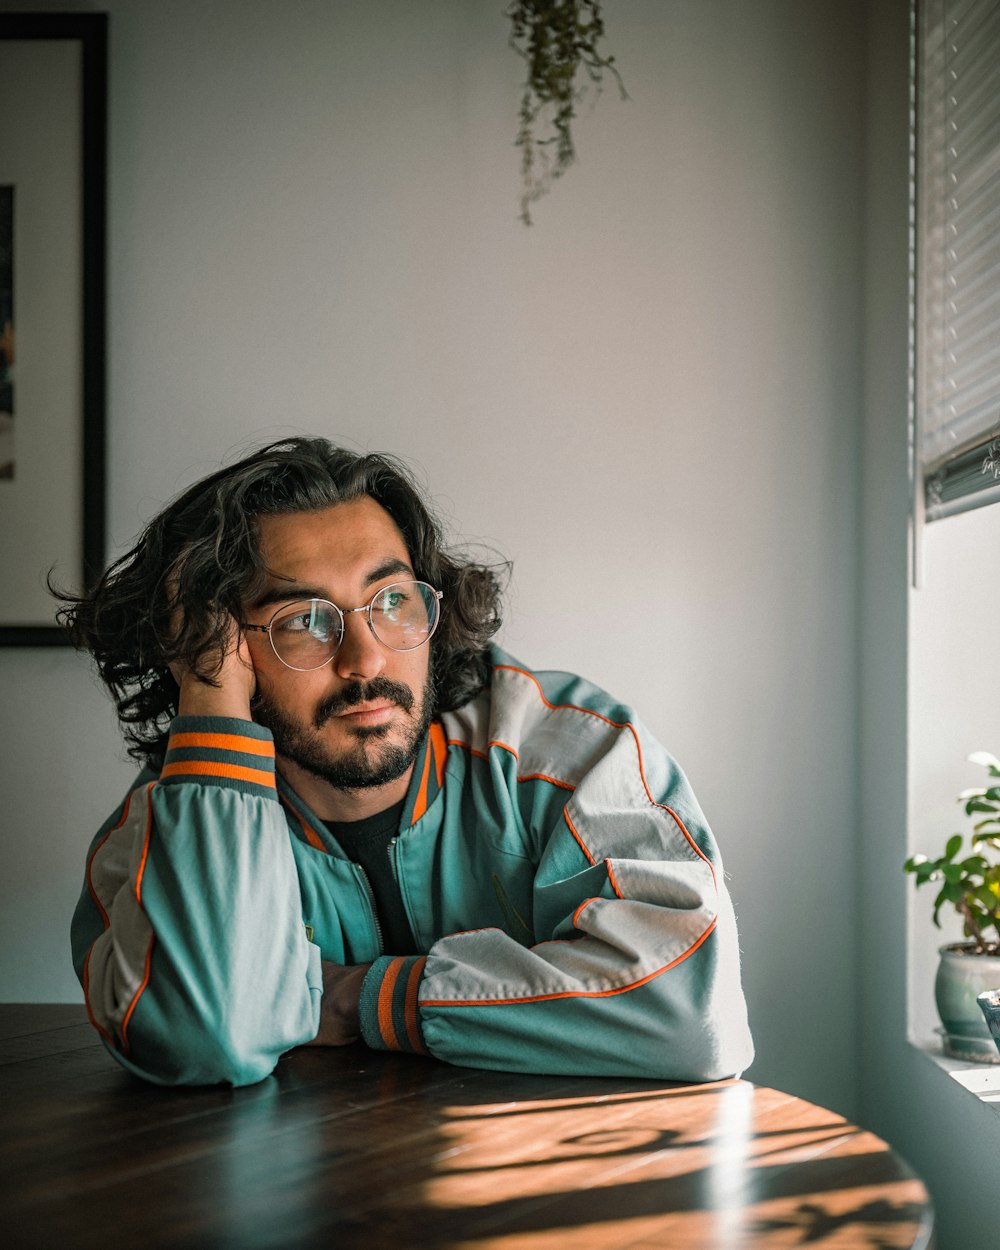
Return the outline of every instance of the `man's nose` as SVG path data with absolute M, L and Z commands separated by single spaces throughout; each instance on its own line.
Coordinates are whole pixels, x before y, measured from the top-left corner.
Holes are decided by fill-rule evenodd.
M 347 680 L 369 680 L 379 674 L 385 666 L 386 656 L 385 648 L 378 642 L 369 625 L 366 613 L 346 614 L 344 637 L 332 663 L 338 675 Z

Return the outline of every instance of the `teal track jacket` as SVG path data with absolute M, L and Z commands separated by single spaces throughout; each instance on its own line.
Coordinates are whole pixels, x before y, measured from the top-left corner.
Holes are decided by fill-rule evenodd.
M 450 1063 L 520 1072 L 712 1080 L 740 1073 L 752 1059 L 734 918 L 715 841 L 680 768 L 625 708 L 589 683 L 565 673 L 533 673 L 495 649 L 492 683 L 477 699 L 433 724 L 417 760 L 391 860 L 420 956 L 398 956 L 384 950 L 369 883 L 314 815 L 276 776 L 271 733 L 253 722 L 212 717 L 177 717 L 161 773 L 146 771 L 93 841 L 72 929 L 73 955 L 91 1020 L 115 1056 L 134 1073 L 161 1084 L 251 1083 L 268 1076 L 283 1053 L 317 1035 L 322 993 L 321 960 L 372 964 L 361 993 L 363 1041 L 377 1049 L 423 1052 Z

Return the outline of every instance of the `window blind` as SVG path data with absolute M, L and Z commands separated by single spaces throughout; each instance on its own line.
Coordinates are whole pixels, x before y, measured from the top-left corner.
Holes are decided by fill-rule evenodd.
M 917 240 L 916 323 L 917 327 L 916 384 L 917 447 L 923 478 L 927 521 L 1000 500 L 1000 0 L 918 0 L 917 89 L 917 149 L 915 193 Z

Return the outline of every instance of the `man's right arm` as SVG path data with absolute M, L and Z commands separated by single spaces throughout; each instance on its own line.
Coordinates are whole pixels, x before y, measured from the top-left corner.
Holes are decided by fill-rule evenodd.
M 297 876 L 283 813 L 275 789 L 273 744 L 270 733 L 249 719 L 250 678 L 230 671 L 239 681 L 223 680 L 217 689 L 182 674 L 181 714 L 174 720 L 162 773 L 147 773 L 94 840 L 72 930 L 74 961 L 92 1020 L 117 1058 L 139 1075 L 162 1084 L 249 1083 L 267 1076 L 283 1052 L 316 1036 L 323 988 L 318 948 L 309 943 L 302 922 Z

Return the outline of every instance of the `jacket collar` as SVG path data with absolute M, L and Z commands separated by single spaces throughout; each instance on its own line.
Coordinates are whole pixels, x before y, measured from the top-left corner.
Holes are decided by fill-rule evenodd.
M 401 829 L 412 827 L 423 817 L 432 805 L 443 785 L 447 749 L 447 743 L 443 726 L 438 720 L 431 724 L 416 760 L 400 824 Z
M 447 748 L 445 732 L 440 722 L 435 721 L 431 725 L 418 751 L 402 812 L 400 828 L 405 829 L 417 824 L 433 804 L 443 785 Z M 293 819 L 293 829 L 306 842 L 319 851 L 343 853 L 322 822 L 279 774 L 277 778 L 279 797 Z

